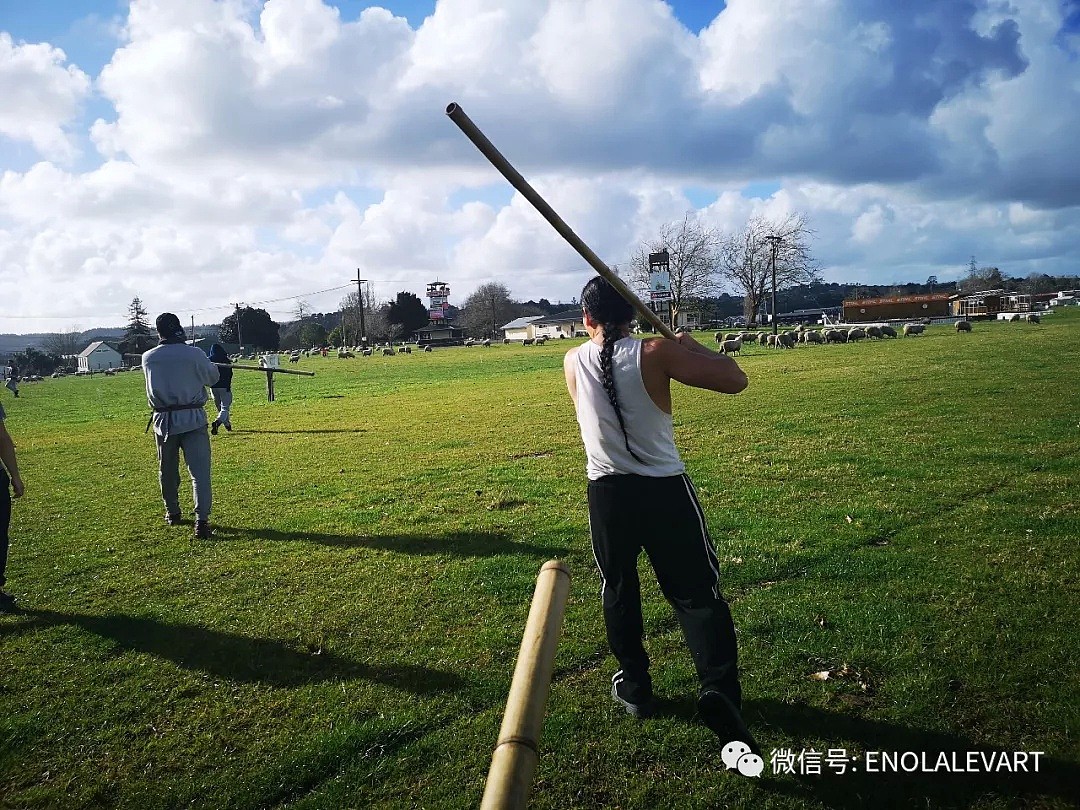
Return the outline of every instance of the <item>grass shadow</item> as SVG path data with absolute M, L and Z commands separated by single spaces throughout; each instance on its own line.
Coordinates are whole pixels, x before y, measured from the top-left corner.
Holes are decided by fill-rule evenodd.
M 250 537 L 271 541 L 283 541 L 304 542 L 328 546 L 375 549 L 415 555 L 446 555 L 470 557 L 487 557 L 503 555 L 524 555 L 547 558 L 567 556 L 572 551 L 568 547 L 543 545 L 514 541 L 505 533 L 461 531 L 439 536 L 425 535 L 388 535 L 356 536 L 297 531 L 285 531 L 267 528 L 240 528 L 214 525 L 215 539 L 233 539 Z
M 822 761 L 820 775 L 762 778 L 760 788 L 804 801 L 813 800 L 825 806 L 837 808 L 890 807 L 968 807 L 997 796 L 1070 802 L 1080 795 L 1080 766 L 1074 762 L 1041 756 L 1037 773 L 999 771 L 990 773 L 932 772 L 895 773 L 867 772 L 862 752 L 924 753 L 932 769 L 941 752 L 963 764 L 968 752 L 1004 751 L 985 747 L 957 734 L 929 731 L 827 711 L 804 705 L 791 705 L 772 700 L 747 701 L 743 715 L 765 749 L 766 773 L 772 773 L 766 734 L 760 724 L 776 727 L 792 737 L 807 739 L 806 749 L 845 748 L 849 757 L 858 749 L 859 757 L 842 774 Z M 796 755 L 802 750 L 796 742 Z M 1034 767 L 1030 758 L 1028 768 Z
M 24 610 L 21 615 L 29 620 L 4 627 L 9 634 L 65 625 L 72 626 L 109 640 L 121 649 L 146 654 L 172 662 L 181 669 L 203 672 L 232 682 L 251 683 L 287 688 L 329 680 L 363 679 L 404 690 L 417 695 L 456 690 L 464 687 L 464 681 L 454 673 L 415 665 L 386 663 L 372 664 L 362 662 L 325 650 L 305 650 L 276 639 L 254 638 L 193 625 L 164 622 L 156 619 L 119 614 L 91 615 L 38 610 Z
M 230 432 L 239 435 L 251 434 L 252 435 L 275 434 L 279 435 L 308 434 L 358 434 L 367 432 L 367 429 L 359 428 L 352 428 L 348 429 L 309 429 L 287 430 L 277 430 L 273 429 L 267 430 L 235 429 Z

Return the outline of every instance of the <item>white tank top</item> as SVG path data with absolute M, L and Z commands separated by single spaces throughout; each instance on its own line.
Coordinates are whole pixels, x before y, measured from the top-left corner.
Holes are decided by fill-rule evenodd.
M 628 451 L 618 419 L 602 383 L 600 360 L 601 346 L 591 340 L 579 347 L 576 353 L 576 412 L 587 457 L 587 478 L 594 480 L 606 475 L 631 474 L 653 477 L 666 477 L 682 474 L 685 469 L 674 443 L 672 416 L 659 408 L 648 394 L 641 376 L 641 341 L 631 337 L 625 337 L 615 342 L 612 361 L 612 373 L 630 447 L 642 461 L 637 460 Z

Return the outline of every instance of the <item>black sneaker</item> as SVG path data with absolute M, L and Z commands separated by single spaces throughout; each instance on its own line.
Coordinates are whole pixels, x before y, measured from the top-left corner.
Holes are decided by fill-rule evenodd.
M 622 679 L 620 671 L 613 679 L 611 694 L 613 699 L 623 707 L 627 713 L 638 719 L 646 719 L 654 715 L 656 711 L 656 702 L 650 694 L 642 700 L 639 696 L 636 701 L 629 700 L 624 696 L 626 682 Z
M 761 755 L 761 749 L 745 724 L 740 711 L 727 696 L 719 692 L 710 690 L 700 693 L 697 704 L 698 712 L 704 724 L 725 744 L 736 741 L 745 743 L 753 754 Z
M 3 591 L 0 591 L 0 612 L 4 612 L 13 613 L 18 611 L 16 600 L 14 596 Z
M 198 540 L 209 540 L 212 534 L 209 522 L 208 520 L 196 520 L 194 530 L 194 538 Z
M 226 420 L 223 424 L 227 431 L 231 432 L 232 430 L 231 422 Z
M 164 518 L 166 524 L 172 526 L 178 525 L 182 522 L 182 517 L 181 513 L 176 513 L 166 512 Z
M 215 419 L 212 424 L 210 431 L 212 435 L 217 435 L 219 428 L 220 424 L 221 424 L 219 420 Z

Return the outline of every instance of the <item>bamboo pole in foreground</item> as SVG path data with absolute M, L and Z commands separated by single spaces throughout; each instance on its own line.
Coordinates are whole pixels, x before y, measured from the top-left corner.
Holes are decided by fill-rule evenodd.
M 570 584 L 569 572 L 564 563 L 553 559 L 544 564 L 539 573 L 512 680 L 497 744 L 493 753 L 480 810 L 522 810 L 526 807 L 532 782 L 538 763 L 538 743 L 542 727 L 554 664 L 554 660 Z
M 502 175 L 518 190 L 573 248 L 633 306 L 643 318 L 667 338 L 675 340 L 675 333 L 630 290 L 628 286 L 602 261 L 533 188 L 476 126 L 458 104 L 452 102 L 446 109 L 446 114 L 463 132 Z

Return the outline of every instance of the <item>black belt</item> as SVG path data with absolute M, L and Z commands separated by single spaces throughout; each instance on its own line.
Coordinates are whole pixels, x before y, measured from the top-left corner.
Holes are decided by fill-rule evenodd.
M 203 409 L 205 404 L 188 404 L 184 405 L 156 406 L 152 408 L 153 413 L 168 413 L 185 410 Z M 152 414 L 143 433 L 148 432 L 153 420 L 153 414 Z

